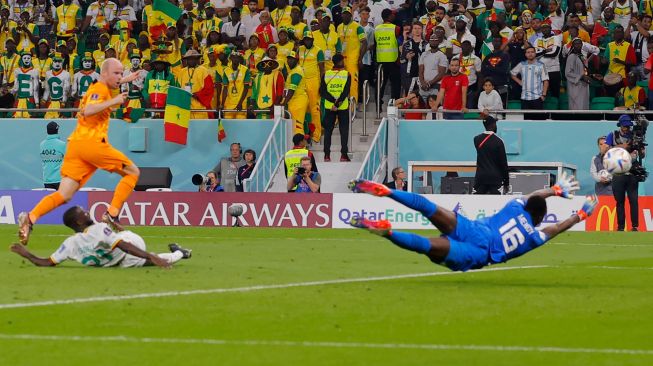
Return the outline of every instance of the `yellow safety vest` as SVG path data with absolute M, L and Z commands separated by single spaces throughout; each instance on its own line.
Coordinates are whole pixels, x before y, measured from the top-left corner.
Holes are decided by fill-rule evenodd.
M 345 70 L 330 70 L 325 73 L 325 80 L 327 91 L 330 94 L 337 100 L 345 91 L 345 87 L 349 73 Z M 348 98 L 345 98 L 341 104 L 339 105 L 338 110 L 345 110 L 349 107 L 349 103 Z M 326 99 L 324 101 L 324 106 L 326 110 L 330 110 L 334 104 Z
M 375 33 L 374 31 L 376 46 L 376 62 L 395 62 L 398 58 L 398 44 L 395 32 L 396 26 L 393 24 L 382 23 L 375 27 Z
M 308 149 L 302 148 L 299 149 L 292 149 L 288 151 L 285 155 L 285 164 L 287 168 L 287 174 L 289 178 L 294 173 L 294 168 L 301 166 L 301 158 L 305 157 L 310 155 Z

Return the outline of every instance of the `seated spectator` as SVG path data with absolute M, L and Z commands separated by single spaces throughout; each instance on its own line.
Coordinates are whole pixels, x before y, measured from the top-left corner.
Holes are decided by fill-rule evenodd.
M 289 192 L 306 193 L 320 193 L 321 177 L 319 173 L 312 171 L 311 157 L 306 156 L 301 159 L 301 166 L 294 168 L 293 173 L 288 178 L 287 188 Z
M 405 109 L 424 109 L 425 105 L 419 95 L 414 91 L 411 91 L 406 97 L 400 98 L 395 101 L 395 105 L 400 108 Z M 424 115 L 420 112 L 406 112 L 404 115 L 404 119 L 409 120 L 422 120 Z
M 256 155 L 255 150 L 247 149 L 244 154 L 245 165 L 241 166 L 238 170 L 236 185 L 236 192 L 244 192 L 243 185 L 243 181 L 250 177 L 256 165 Z
M 391 174 L 393 181 L 389 182 L 385 184 L 388 188 L 405 191 L 407 191 L 406 174 L 405 170 L 401 167 L 395 167 L 391 172 Z
M 647 98 L 645 89 L 637 85 L 638 78 L 636 73 L 631 71 L 628 75 L 628 80 L 627 78 L 628 85 L 620 89 L 617 95 L 617 104 L 616 110 L 629 109 L 646 109 Z
M 246 163 L 242 156 L 242 149 L 240 143 L 232 143 L 230 147 L 230 156 L 221 159 L 220 161 L 212 170 L 216 177 L 216 182 L 224 187 L 224 192 L 236 192 L 236 180 L 238 169 Z
M 483 92 L 480 93 L 478 100 L 478 109 L 484 117 L 491 115 L 497 118 L 495 112 L 503 109 L 503 103 L 501 98 L 498 92 L 494 88 L 494 84 L 492 78 L 486 78 L 483 84 Z
M 199 186 L 198 191 L 201 192 L 223 192 L 224 190 L 222 186 L 218 184 L 218 180 L 215 173 L 216 172 L 210 171 L 206 173 L 206 178 L 208 178 L 208 185 L 207 183 L 203 183 Z

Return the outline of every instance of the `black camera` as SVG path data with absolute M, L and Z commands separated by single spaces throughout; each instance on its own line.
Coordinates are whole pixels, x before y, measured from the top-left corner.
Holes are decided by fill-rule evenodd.
M 206 185 L 210 184 L 210 179 L 208 176 L 204 176 L 200 174 L 194 174 L 192 177 L 192 183 L 197 186 L 199 186 L 203 184 Z
M 305 174 L 306 173 L 306 169 L 303 167 L 298 167 L 297 174 L 297 175 L 301 175 L 300 176 Z
M 639 182 L 643 182 L 648 178 L 648 173 L 641 162 L 645 156 L 645 149 L 648 144 L 645 142 L 647 130 L 649 123 L 645 115 L 641 114 L 635 113 L 632 132 L 633 136 L 631 144 L 631 151 L 637 151 L 637 158 L 633 160 L 630 172 L 636 179 Z

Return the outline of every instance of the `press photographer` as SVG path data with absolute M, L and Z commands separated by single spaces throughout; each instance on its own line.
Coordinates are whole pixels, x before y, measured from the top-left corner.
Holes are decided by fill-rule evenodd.
M 287 188 L 289 192 L 308 193 L 318 193 L 320 189 L 321 181 L 320 173 L 312 171 L 311 157 L 306 156 L 301 158 L 300 165 L 299 167 L 294 168 L 293 173 L 288 178 Z
M 223 192 L 224 190 L 222 186 L 218 184 L 218 181 L 214 172 L 210 171 L 205 176 L 198 174 L 193 175 L 192 179 L 192 183 L 197 186 L 199 186 L 198 191 L 201 192 Z
M 620 147 L 625 149 L 631 153 L 632 161 L 632 167 L 630 171 L 624 174 L 615 175 L 612 179 L 612 189 L 616 204 L 618 231 L 624 231 L 625 227 L 625 200 L 627 194 L 630 207 L 630 214 L 632 226 L 632 231 L 638 231 L 638 184 L 646 179 L 647 173 L 641 163 L 645 155 L 645 137 L 648 121 L 642 116 L 637 116 L 635 125 L 629 115 L 620 115 L 617 125 L 620 129 L 610 132 L 606 138 L 606 144 L 612 147 Z

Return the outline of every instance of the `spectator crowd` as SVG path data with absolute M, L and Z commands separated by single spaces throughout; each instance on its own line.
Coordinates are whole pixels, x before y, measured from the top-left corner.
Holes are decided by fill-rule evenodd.
M 191 108 L 209 111 L 193 113 L 191 118 L 210 118 L 213 111 L 224 109 L 226 118 L 259 118 L 278 104 L 287 107 L 295 121 L 295 133 L 304 133 L 319 142 L 323 129 L 331 133 L 338 117 L 340 126 L 344 125 L 342 113 L 360 100 L 364 81 L 375 84 L 377 66 L 383 68 L 382 90 L 389 84 L 391 97 L 409 108 L 445 108 L 445 118 L 461 118 L 468 109 L 480 109 L 486 114 L 505 108 L 538 109 L 645 109 L 653 102 L 653 87 L 648 81 L 653 60 L 649 60 L 653 7 L 650 0 L 526 0 L 461 0 L 180 0 L 97 0 L 3 0 L 0 12 L 0 78 L 0 107 L 51 109 L 42 113 L 16 111 L 13 117 L 65 118 L 56 108 L 75 107 L 98 76 L 99 67 L 105 58 L 116 57 L 124 64 L 125 74 L 140 73 L 144 76 L 122 88 L 129 95 L 124 108 L 164 108 L 169 86 L 178 86 L 192 93 Z M 171 6 L 181 9 L 179 20 L 161 25 L 161 14 Z

